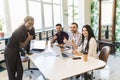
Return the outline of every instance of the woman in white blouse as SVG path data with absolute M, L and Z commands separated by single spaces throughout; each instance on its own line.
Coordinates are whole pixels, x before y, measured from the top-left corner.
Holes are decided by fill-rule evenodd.
M 82 29 L 82 45 L 81 43 L 80 47 L 76 48 L 78 49 L 73 50 L 73 53 L 77 55 L 81 55 L 82 53 L 82 51 L 87 51 L 88 52 L 88 56 L 94 57 L 98 59 L 97 50 L 97 43 L 92 29 L 90 25 L 84 25 Z

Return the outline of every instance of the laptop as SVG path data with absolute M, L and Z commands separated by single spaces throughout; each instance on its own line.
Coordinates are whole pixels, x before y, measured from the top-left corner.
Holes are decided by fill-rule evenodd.
M 46 40 L 35 40 L 31 41 L 31 51 L 44 51 L 46 47 Z
M 55 47 L 54 45 L 53 50 L 57 52 L 55 52 L 59 57 L 64 58 L 71 58 L 75 56 L 71 53 L 71 50 L 66 50 L 62 52 L 61 51 L 60 47 L 56 46 Z

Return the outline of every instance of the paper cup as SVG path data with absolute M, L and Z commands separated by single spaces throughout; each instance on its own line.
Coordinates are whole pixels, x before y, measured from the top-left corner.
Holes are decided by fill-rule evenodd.
M 88 60 L 88 53 L 87 52 L 83 52 L 83 59 L 86 63 Z

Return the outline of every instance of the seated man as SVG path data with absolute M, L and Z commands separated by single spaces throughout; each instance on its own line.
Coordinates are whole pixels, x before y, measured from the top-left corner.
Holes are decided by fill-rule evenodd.
M 58 46 L 63 47 L 64 43 L 64 39 L 67 39 L 67 41 L 69 37 L 67 33 L 63 31 L 62 30 L 62 25 L 60 24 L 56 24 L 56 30 L 57 32 L 52 39 L 51 44 L 52 47 L 56 40 L 58 44 Z
M 72 34 L 70 35 L 68 40 L 66 39 L 64 39 L 65 45 L 66 46 L 70 47 L 71 48 L 79 48 L 76 46 L 80 46 L 81 45 L 82 37 L 81 33 L 78 31 L 78 24 L 74 22 L 73 22 L 70 27 Z
M 30 41 L 25 48 L 20 48 L 19 52 L 20 51 L 21 52 L 21 56 L 25 56 L 25 53 L 30 54 L 31 54 L 30 51 Z M 33 27 L 30 31 L 27 31 L 31 34 L 29 35 L 33 35 L 33 39 L 35 39 L 35 31 Z

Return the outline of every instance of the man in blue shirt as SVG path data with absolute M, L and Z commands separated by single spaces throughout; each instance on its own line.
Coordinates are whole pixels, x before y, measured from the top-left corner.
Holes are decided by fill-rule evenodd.
M 64 45 L 64 41 L 62 40 L 67 39 L 67 41 L 69 37 L 67 33 L 63 31 L 62 30 L 62 25 L 60 24 L 56 24 L 56 30 L 57 32 L 54 36 L 51 42 L 52 46 L 57 40 L 58 45 L 62 47 Z

